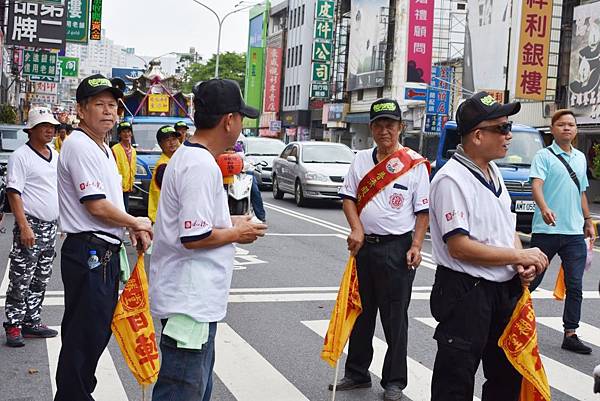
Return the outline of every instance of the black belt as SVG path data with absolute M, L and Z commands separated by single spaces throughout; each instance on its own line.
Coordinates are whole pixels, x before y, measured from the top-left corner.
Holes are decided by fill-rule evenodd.
M 379 244 L 401 239 L 411 235 L 413 233 L 409 232 L 408 232 L 400 235 L 381 235 L 369 234 L 365 234 L 364 239 L 366 243 L 373 244 Z
M 80 233 L 71 233 L 66 236 L 72 237 L 102 248 L 106 250 L 110 250 L 112 253 L 116 253 L 120 251 L 121 245 L 120 241 L 118 245 L 107 241 L 99 237 L 93 232 L 84 232 Z M 100 232 L 96 234 L 104 235 L 117 239 L 116 237 L 107 233 Z

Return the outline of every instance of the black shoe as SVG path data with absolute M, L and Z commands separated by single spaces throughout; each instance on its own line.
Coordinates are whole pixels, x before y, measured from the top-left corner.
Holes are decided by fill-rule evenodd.
M 565 335 L 561 348 L 567 350 L 580 354 L 591 354 L 592 350 L 591 348 L 582 343 L 575 333 L 574 335 L 569 336 Z
M 344 391 L 362 388 L 370 388 L 372 384 L 371 385 L 371 381 L 362 382 L 358 382 L 349 378 L 345 377 L 338 382 L 336 387 L 336 391 Z M 329 384 L 329 391 L 333 391 L 333 384 Z
M 384 395 L 384 401 L 396 401 L 401 400 L 401 399 L 403 395 L 402 389 L 398 386 L 394 385 L 389 385 L 385 388 Z
M 28 338 L 49 338 L 56 337 L 59 333 L 57 331 L 49 328 L 45 325 L 39 324 L 38 325 L 32 326 L 23 325 L 22 331 L 23 333 L 23 337 Z
M 17 326 L 5 326 L 6 338 L 6 345 L 10 347 L 24 347 L 25 343 L 24 339 L 21 333 L 21 329 Z

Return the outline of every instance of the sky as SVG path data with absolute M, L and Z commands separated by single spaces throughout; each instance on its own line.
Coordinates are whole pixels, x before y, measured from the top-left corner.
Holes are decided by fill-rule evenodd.
M 106 36 L 117 44 L 127 47 L 134 47 L 137 55 L 156 56 L 171 52 L 187 52 L 192 46 L 206 59 L 216 52 L 218 32 L 217 18 L 208 10 L 191 0 L 103 0 L 102 26 L 106 31 Z M 221 51 L 245 52 L 247 48 L 249 11 L 245 10 L 229 16 L 223 24 L 221 43 Z M 239 0 L 202 0 L 202 2 L 213 9 L 221 16 L 233 10 Z

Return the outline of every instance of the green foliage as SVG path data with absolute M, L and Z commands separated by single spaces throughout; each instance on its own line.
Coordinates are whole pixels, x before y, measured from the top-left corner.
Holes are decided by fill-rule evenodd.
M 17 115 L 16 111 L 13 107 L 8 104 L 1 104 L 0 107 L 0 123 L 9 124 L 16 124 L 17 122 Z
M 244 86 L 246 62 L 244 53 L 226 52 L 220 54 L 219 63 L 219 77 L 221 78 L 234 80 L 238 82 L 243 92 Z M 204 81 L 214 78 L 216 59 L 214 54 L 209 60 L 203 63 L 193 63 L 187 68 L 182 89 L 184 92 L 189 93 L 197 82 Z
M 593 173 L 594 178 L 600 178 L 600 144 L 597 144 L 593 145 L 594 156 L 592 161 Z

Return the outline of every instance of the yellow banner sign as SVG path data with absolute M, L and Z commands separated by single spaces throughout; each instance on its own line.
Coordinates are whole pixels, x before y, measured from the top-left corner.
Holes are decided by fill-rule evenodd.
M 164 112 L 169 113 L 169 103 L 170 99 L 167 94 L 150 94 L 148 98 L 148 112 Z
M 516 53 L 519 58 L 517 64 L 517 81 L 515 97 L 520 99 L 545 100 L 548 75 L 548 69 L 550 38 L 551 33 L 553 0 L 522 0 L 521 25 L 519 47 Z

